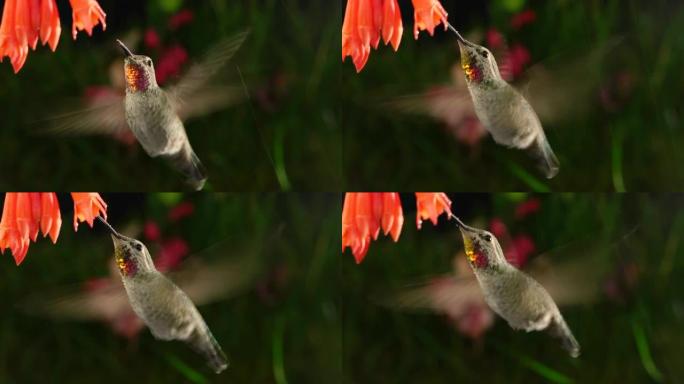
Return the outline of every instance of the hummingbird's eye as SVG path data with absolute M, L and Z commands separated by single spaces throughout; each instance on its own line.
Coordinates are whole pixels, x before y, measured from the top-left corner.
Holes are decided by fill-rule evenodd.
M 142 244 L 138 242 L 137 241 L 134 245 L 135 249 L 140 252 L 142 251 Z
M 485 241 L 490 242 L 491 240 L 491 236 L 488 234 L 483 235 L 482 237 Z
M 485 58 L 488 58 L 489 53 L 487 52 L 489 51 L 483 50 L 479 52 L 481 53 L 480 54 Z
M 148 67 L 151 67 L 152 63 L 151 59 L 147 59 L 146 62 L 145 62 Z

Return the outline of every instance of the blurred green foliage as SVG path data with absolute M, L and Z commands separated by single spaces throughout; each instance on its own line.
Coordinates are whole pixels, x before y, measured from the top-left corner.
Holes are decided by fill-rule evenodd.
M 464 32 L 479 31 L 481 37 L 490 27 L 501 31 L 509 43 L 520 43 L 530 50 L 533 63 L 580 57 L 616 38 L 622 42 L 606 57 L 605 63 L 586 69 L 577 77 L 579 83 L 598 75 L 599 81 L 593 97 L 578 100 L 570 107 L 580 110 L 588 106 L 588 114 L 576 113 L 564 122 L 545 125 L 546 133 L 561 163 L 560 174 L 551 181 L 544 180 L 524 153 L 496 145 L 488 135 L 475 149 L 460 143 L 440 123 L 425 117 L 401 114 L 383 107 L 382 103 L 397 97 L 425 92 L 433 86 L 450 84 L 452 67 L 459 59 L 453 34 L 439 30 L 432 39 L 423 33 L 417 41 L 406 33 L 398 53 L 384 47 L 372 52 L 369 62 L 360 74 L 356 74 L 350 61 L 343 65 L 344 172 L 348 190 L 545 191 L 664 191 L 679 190 L 684 186 L 683 155 L 677 144 L 684 142 L 683 117 L 684 79 L 681 68 L 684 61 L 684 46 L 680 37 L 684 32 L 684 7 L 678 2 L 659 0 L 649 2 L 608 0 L 609 1 L 527 1 L 499 1 L 460 3 L 444 2 L 451 23 Z M 626 79 L 621 86 L 632 87 L 616 109 L 606 108 L 601 101 L 600 92 L 612 93 L 619 78 Z M 537 20 L 516 31 L 510 24 L 515 12 L 527 9 L 534 10 Z M 409 2 L 402 2 L 405 28 L 413 26 Z
M 78 383 L 113 382 L 177 383 L 182 382 L 290 383 L 317 382 L 320 377 L 341 377 L 341 320 L 338 291 L 339 249 L 339 200 L 336 195 L 278 194 L 204 194 L 180 195 L 180 201 L 194 204 L 194 214 L 178 222 L 169 221 L 166 216 L 175 203 L 169 203 L 168 195 L 152 195 L 104 194 L 109 206 L 109 221 L 120 230 L 139 228 L 148 220 L 158 221 L 163 237 L 179 236 L 188 242 L 191 252 L 188 262 L 200 260 L 211 262 L 210 257 L 240 257 L 241 253 L 263 248 L 268 267 L 248 292 L 233 298 L 198 307 L 231 362 L 230 367 L 219 376 L 215 375 L 193 351 L 181 343 L 156 341 L 146 328 L 132 341 L 115 335 L 105 323 L 80 323 L 29 316 L 19 309 L 30 294 L 48 294 L 58 287 L 75 286 L 89 279 L 109 274 L 108 263 L 112 255 L 111 238 L 100 224 L 91 229 L 83 224 L 75 234 L 71 227 L 70 199 L 66 194 L 60 199 L 64 223 L 58 243 L 54 245 L 44 239 L 32 244 L 24 264 L 16 267 L 11 256 L 5 253 L 0 271 L 0 296 L 4 299 L 0 319 L 0 383 L 35 383 L 60 382 Z M 216 244 L 230 247 L 222 253 L 202 252 Z M 274 233 L 282 225 L 282 235 L 275 237 Z
M 36 134 L 36 130 L 46 127 L 45 117 L 57 115 L 66 100 L 82 98 L 87 87 L 95 85 L 109 85 L 110 64 L 120 55 L 113 42 L 133 30 L 142 33 L 149 28 L 157 31 L 165 44 L 180 44 L 187 49 L 192 60 L 200 57 L 219 40 L 246 29 L 252 32 L 224 72 L 234 86 L 244 87 L 249 96 L 246 101 L 223 111 L 190 121 L 186 126 L 191 143 L 208 170 L 209 177 L 208 190 L 231 191 L 332 190 L 341 184 L 341 128 L 338 122 L 338 97 L 336 93 L 340 67 L 338 46 L 339 10 L 321 2 L 294 3 L 275 0 L 205 1 L 172 1 L 100 0 L 102 7 L 108 14 L 108 29 L 103 33 L 98 26 L 92 39 L 81 33 L 75 42 L 70 37 L 70 9 L 67 1 L 59 0 L 63 32 L 58 50 L 54 54 L 44 48 L 30 53 L 27 63 L 17 76 L 6 61 L 0 69 L 0 185 L 3 189 L 151 191 L 177 190 L 185 188 L 181 177 L 161 160 L 149 158 L 137 143 L 130 148 L 108 137 L 55 137 Z M 194 15 L 194 22 L 175 31 L 168 29 L 169 18 L 179 9 L 189 9 Z M 145 50 L 141 45 L 139 52 L 153 56 L 159 52 Z
M 462 249 L 460 235 L 455 226 L 441 219 L 438 228 L 427 223 L 419 232 L 412 223 L 415 212 L 410 195 L 402 195 L 406 224 L 397 244 L 386 238 L 374 242 L 362 265 L 356 265 L 349 254 L 344 255 L 342 282 L 344 314 L 343 345 L 346 382 L 400 383 L 487 382 L 517 383 L 546 382 L 608 383 L 679 382 L 684 373 L 679 362 L 684 342 L 683 282 L 678 278 L 684 271 L 682 233 L 684 220 L 682 196 L 571 194 L 538 195 L 542 209 L 536 214 L 520 221 L 513 218 L 519 196 L 451 194 L 454 213 L 470 224 L 487 227 L 490 219 L 499 218 L 506 223 L 511 234 L 529 234 L 537 245 L 536 255 L 545 254 L 553 264 L 572 259 L 587 258 L 587 279 L 597 268 L 605 282 L 628 261 L 637 265 L 637 284 L 612 301 L 602 290 L 599 300 L 592 304 L 559 308 L 582 346 L 582 355 L 576 360 L 568 357 L 555 340 L 544 334 L 515 331 L 499 318 L 481 340 L 473 341 L 459 334 L 452 322 L 443 315 L 398 312 L 376 304 L 373 298 L 379 294 L 405 289 L 418 282 L 428 282 L 431 278 L 450 273 L 454 256 Z

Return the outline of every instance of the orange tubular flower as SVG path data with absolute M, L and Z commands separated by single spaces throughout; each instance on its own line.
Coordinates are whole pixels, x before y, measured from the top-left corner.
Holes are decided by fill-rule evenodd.
M 61 26 L 58 11 L 55 0 L 6 0 L 5 2 L 0 30 L 0 63 L 5 56 L 9 57 L 15 73 L 19 71 L 25 63 L 28 55 L 29 47 L 35 51 L 39 39 L 43 45 L 49 44 L 50 49 L 54 52 L 58 44 L 61 33 Z M 77 30 L 85 30 L 90 36 L 94 27 L 101 23 L 104 31 L 106 27 L 105 20 L 106 16 L 96 0 L 70 0 L 73 11 L 72 35 L 76 40 Z
M 348 0 L 342 28 L 342 60 L 344 61 L 347 56 L 351 56 L 357 72 L 361 71 L 367 62 L 370 54 L 371 47 L 377 49 L 381 37 L 386 45 L 391 43 L 394 50 L 398 50 L 403 32 L 403 27 L 400 9 L 396 0 Z M 420 30 L 427 30 L 432 37 L 435 27 L 441 23 L 447 28 L 447 15 L 439 0 L 412 0 L 414 8 L 414 36 L 417 40 Z
M 445 193 L 416 193 L 417 214 L 416 219 L 417 228 L 421 230 L 422 221 L 428 219 L 435 225 L 437 225 L 438 217 L 443 213 L 447 213 L 447 217 L 451 218 L 452 214 L 450 210 L 451 202 L 448 198 Z
M 361 263 L 368 251 L 371 240 L 377 240 L 381 228 L 385 235 L 390 235 L 396 243 L 399 239 L 404 220 L 399 194 L 391 192 L 381 193 L 346 193 L 342 213 L 342 253 L 348 246 L 351 250 L 357 264 Z M 418 230 L 421 228 L 422 220 L 429 218 L 436 226 L 439 215 L 446 212 L 450 218 L 452 214 L 450 210 L 451 202 L 445 193 L 416 193 L 417 207 L 416 221 Z
M 346 193 L 344 203 L 342 215 L 342 251 L 350 247 L 357 264 L 363 260 L 368 250 L 371 240 L 377 240 L 381 228 L 385 235 L 391 235 L 394 241 L 398 241 L 403 223 L 403 214 L 398 193 Z
M 45 193 L 11 193 L 7 192 L 5 198 L 4 207 L 0 224 L 0 251 L 4 252 L 8 247 L 11 251 L 18 266 L 23 261 L 26 255 L 31 241 L 36 242 L 39 231 L 45 236 L 49 235 L 54 245 L 58 238 L 62 222 L 59 206 L 56 194 L 51 192 Z M 77 220 L 86 221 L 92 226 L 95 215 L 102 214 L 106 219 L 106 205 L 98 193 L 72 193 L 75 208 L 74 213 L 74 225 L 76 229 Z
M 76 39 L 78 30 L 85 30 L 90 37 L 94 27 L 101 23 L 103 31 L 106 30 L 106 15 L 96 0 L 69 0 L 72 7 L 72 16 L 73 20 L 72 29 L 72 36 L 74 40 Z
M 401 37 L 403 33 L 403 29 L 400 11 L 396 0 L 348 0 L 342 30 L 342 56 L 343 62 L 347 56 L 351 56 L 357 72 L 361 71 L 369 58 L 371 47 L 377 49 L 381 38 L 387 44 L 391 44 L 395 51 L 399 48 Z
M 71 193 L 74 204 L 74 218 L 73 220 L 74 230 L 77 231 L 79 221 L 80 222 L 86 221 L 92 229 L 96 217 L 102 215 L 106 220 L 107 216 L 106 211 L 107 205 L 98 193 L 77 193 Z
M 412 0 L 414 8 L 414 38 L 417 39 L 420 31 L 423 30 L 427 30 L 431 37 L 434 33 L 434 28 L 443 22 L 446 31 L 448 25 L 447 18 L 448 15 L 438 0 Z

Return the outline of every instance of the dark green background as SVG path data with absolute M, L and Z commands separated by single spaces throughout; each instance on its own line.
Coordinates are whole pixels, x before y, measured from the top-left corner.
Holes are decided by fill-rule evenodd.
M 0 318 L 0 383 L 91 383 L 95 382 L 166 383 L 196 382 L 235 383 L 318 383 L 321 377 L 341 378 L 341 320 L 338 290 L 339 262 L 339 220 L 340 202 L 336 195 L 276 194 L 237 195 L 229 194 L 178 195 L 174 194 L 130 195 L 103 194 L 109 205 L 109 221 L 120 230 L 131 225 L 141 226 L 147 220 L 158 221 L 164 237 L 180 236 L 189 243 L 191 253 L 187 260 L 217 261 L 235 257 L 249 257 L 258 249 L 262 249 L 267 268 L 246 292 L 234 298 L 200 306 L 200 311 L 232 363 L 220 376 L 215 375 L 191 349 L 178 342 L 163 342 L 155 340 L 146 328 L 141 331 L 136 341 L 130 341 L 113 333 L 106 324 L 62 321 L 27 315 L 21 308 L 26 305 L 26 298 L 36 294 L 48 295 L 58 287 L 76 285 L 90 278 L 109 275 L 108 262 L 113 253 L 111 240 L 106 230 L 98 223 L 93 230 L 82 224 L 75 234 L 72 228 L 72 203 L 69 195 L 61 195 L 60 204 L 64 223 L 56 246 L 44 238 L 32 244 L 23 263 L 17 268 L 8 250 L 1 258 L 0 279 L 0 296 L 3 301 Z M 193 215 L 177 223 L 167 220 L 168 210 L 180 201 L 192 202 L 196 208 Z M 275 285 L 272 273 L 277 270 L 284 272 L 285 279 Z M 271 293 L 269 301 L 257 293 L 259 286 Z M 284 227 L 280 236 L 274 235 L 280 226 Z
M 342 281 L 344 302 L 343 340 L 345 383 L 414 383 L 476 382 L 527 383 L 533 382 L 620 383 L 681 382 L 684 373 L 681 364 L 684 291 L 680 277 L 684 271 L 682 233 L 684 229 L 684 196 L 554 194 L 536 196 L 542 201 L 539 213 L 521 221 L 514 220 L 515 206 L 526 197 L 519 194 L 480 195 L 449 194 L 453 204 L 453 212 L 469 224 L 483 226 L 496 217 L 504 221 L 512 235 L 529 234 L 538 247 L 532 258 L 545 253 L 553 263 L 569 259 L 585 258 L 588 275 L 598 269 L 605 278 L 627 261 L 635 263 L 639 272 L 638 285 L 623 296 L 623 302 L 609 300 L 603 292 L 595 304 L 559 308 L 582 347 L 582 355 L 575 361 L 561 349 L 556 340 L 542 334 L 514 331 L 499 317 L 478 344 L 459 334 L 444 315 L 398 312 L 376 304 L 377 298 L 452 271 L 453 258 L 462 247 L 461 236 L 455 226 L 441 218 L 438 228 L 427 222 L 419 232 L 414 225 L 415 203 L 410 194 L 403 194 L 405 225 L 397 244 L 385 237 L 373 243 L 363 263 L 357 266 L 348 250 L 345 256 Z
M 160 159 L 150 159 L 138 145 L 133 151 L 106 137 L 55 137 L 35 135 L 36 129 L 43 127 L 42 119 L 63 112 L 60 108 L 66 101 L 80 98 L 88 85 L 109 85 L 109 65 L 120 53 L 113 41 L 134 29 L 156 28 L 166 44 L 178 43 L 187 48 L 191 59 L 200 58 L 215 42 L 248 28 L 252 33 L 226 68 L 224 76 L 234 85 L 241 86 L 238 65 L 250 94 L 250 100 L 214 114 L 190 121 L 186 126 L 191 143 L 208 170 L 209 178 L 207 189 L 220 191 L 335 190 L 341 185 L 341 128 L 338 121 L 339 50 L 338 46 L 339 10 L 325 2 L 314 1 L 246 0 L 233 1 L 101 0 L 101 5 L 107 14 L 108 29 L 103 33 L 98 26 L 92 38 L 81 32 L 75 42 L 71 38 L 71 9 L 67 0 L 58 0 L 63 32 L 56 54 L 43 47 L 30 53 L 26 64 L 18 75 L 14 75 L 7 59 L 0 68 L 0 189 L 150 191 L 182 190 L 186 188 L 178 174 Z M 178 9 L 191 9 L 196 21 L 174 32 L 167 29 L 168 20 Z M 271 107 L 259 102 L 259 93 L 269 95 Z
M 634 87 L 621 108 L 610 112 L 602 107 L 597 92 L 591 97 L 577 100 L 574 109 L 589 109 L 587 114 L 573 114 L 565 122 L 545 125 L 545 131 L 561 163 L 560 174 L 550 181 L 544 180 L 524 154 L 495 144 L 488 135 L 476 151 L 456 141 L 440 124 L 426 117 L 406 115 L 382 107 L 382 103 L 402 95 L 422 93 L 432 86 L 449 84 L 452 66 L 459 60 L 454 34 L 439 29 L 432 39 L 424 32 L 416 42 L 411 35 L 413 24 L 409 1 L 403 1 L 404 37 L 397 53 L 384 46 L 372 53 L 364 70 L 357 75 L 350 60 L 343 65 L 343 90 L 344 172 L 348 190 L 388 190 L 516 191 L 678 191 L 684 186 L 683 157 L 679 146 L 684 140 L 682 127 L 684 78 L 681 67 L 684 63 L 684 8 L 681 2 L 660 0 L 646 2 L 633 0 L 571 1 L 494 0 L 485 2 L 443 1 L 451 23 L 466 34 L 478 30 L 482 33 L 492 27 L 501 31 L 509 43 L 520 43 L 529 49 L 533 63 L 568 62 L 614 39 L 622 39 L 603 64 L 588 68 L 575 75 L 577 81 L 587 81 L 597 76 L 600 85 L 610 84 L 619 71 L 628 71 L 634 79 Z M 510 27 L 510 19 L 517 11 L 534 9 L 537 20 L 517 31 Z

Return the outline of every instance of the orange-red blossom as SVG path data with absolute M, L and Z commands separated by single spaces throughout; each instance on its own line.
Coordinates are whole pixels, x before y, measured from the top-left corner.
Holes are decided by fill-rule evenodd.
M 403 32 L 403 27 L 400 9 L 396 0 L 348 0 L 342 28 L 342 57 L 343 61 L 347 56 L 351 56 L 357 72 L 360 72 L 367 62 L 371 48 L 377 49 L 381 38 L 386 45 L 391 44 L 394 50 L 398 50 Z M 432 36 L 436 26 L 442 23 L 447 27 L 447 14 L 438 0 L 412 0 L 414 11 L 414 36 L 417 40 L 420 30 L 427 30 Z
M 36 242 L 38 233 L 42 233 L 44 237 L 49 235 L 53 243 L 57 242 L 62 222 L 58 201 L 55 192 L 36 192 L 32 193 L 20 192 L 16 193 L 8 192 L 5 196 L 4 206 L 0 223 L 0 249 L 3 253 L 9 247 L 17 265 L 23 261 L 27 253 L 31 241 Z M 72 193 L 74 204 L 74 229 L 77 230 L 78 222 L 86 221 L 92 228 L 94 218 L 100 215 L 106 217 L 106 210 L 107 206 L 98 193 Z
M 353 193 L 345 193 L 342 217 L 342 251 L 350 247 L 357 264 L 363 260 L 368 250 L 372 240 L 377 240 L 381 229 L 385 235 L 390 235 L 394 241 L 398 241 L 404 221 L 401 203 L 398 192 Z M 429 219 L 436 225 L 438 216 L 445 212 L 450 218 L 451 214 L 450 208 L 451 202 L 444 193 L 416 193 L 417 207 L 418 211 L 416 217 L 417 226 L 420 230 L 422 219 Z
M 43 45 L 49 45 L 51 50 L 55 52 L 61 33 L 61 25 L 57 6 L 55 0 L 5 0 L 0 31 L 0 63 L 5 56 L 9 57 L 15 73 L 19 71 L 25 63 L 28 55 L 29 47 L 35 51 L 39 39 Z M 101 23 L 103 30 L 106 29 L 105 14 L 96 0 L 70 0 L 72 11 L 72 37 L 76 40 L 77 30 L 85 30 L 90 36 L 94 27 Z

